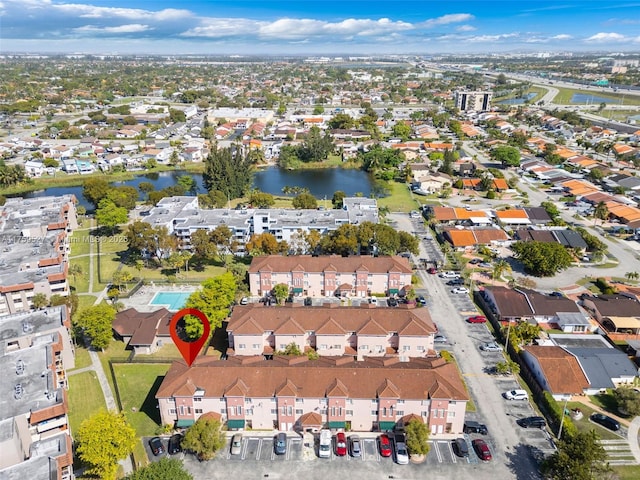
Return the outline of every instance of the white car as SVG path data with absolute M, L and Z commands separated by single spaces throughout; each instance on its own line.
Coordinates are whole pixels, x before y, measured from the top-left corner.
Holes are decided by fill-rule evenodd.
M 509 391 L 503 393 L 503 397 L 508 400 L 528 400 L 528 394 L 525 390 L 518 389 Z
M 444 278 L 450 278 L 450 279 L 454 278 L 458 278 L 460 277 L 459 273 L 452 271 L 444 271 L 446 272 L 441 272 L 439 275 L 439 277 Z
M 498 352 L 502 351 L 502 346 L 498 344 L 495 342 L 491 342 L 480 345 L 480 350 L 490 352 Z
M 451 290 L 451 293 L 457 294 L 464 293 L 464 294 L 469 293 L 469 290 L 467 288 L 463 287 L 458 287 Z
M 434 336 L 434 343 L 448 343 L 448 340 L 446 336 L 439 334 Z

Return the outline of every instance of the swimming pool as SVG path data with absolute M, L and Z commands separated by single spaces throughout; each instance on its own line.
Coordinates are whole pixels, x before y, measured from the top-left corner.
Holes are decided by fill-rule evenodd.
M 150 302 L 150 305 L 164 306 L 170 311 L 177 311 L 184 307 L 185 303 L 192 292 L 157 292 L 154 296 Z

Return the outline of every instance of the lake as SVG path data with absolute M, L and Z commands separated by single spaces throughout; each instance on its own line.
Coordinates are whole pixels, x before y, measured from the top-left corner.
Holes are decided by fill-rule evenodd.
M 292 187 L 296 186 L 306 188 L 318 199 L 326 198 L 330 199 L 335 191 L 341 190 L 350 196 L 360 192 L 367 198 L 371 193 L 373 181 L 371 176 L 364 171 L 351 169 L 323 169 L 290 171 L 280 169 L 276 167 L 269 167 L 256 171 L 254 178 L 253 187 L 265 192 L 281 196 L 283 187 L 288 186 Z M 166 172 L 152 172 L 137 176 L 130 180 L 115 182 L 111 184 L 115 186 L 132 186 L 137 188 L 141 182 L 148 182 L 154 185 L 155 190 L 159 190 L 176 184 L 179 176 L 187 175 L 193 178 L 197 184 L 197 193 L 206 193 L 202 180 L 202 174 L 177 170 Z M 52 187 L 42 190 L 16 195 L 26 198 L 34 198 L 46 196 L 59 196 L 65 194 L 73 194 L 78 199 L 78 203 L 88 209 L 92 209 L 92 205 L 88 203 L 82 195 L 82 185 L 72 187 Z M 144 200 L 144 196 L 140 192 L 138 200 Z
M 580 94 L 576 93 L 571 96 L 570 103 L 577 104 L 598 104 L 602 103 L 611 104 L 621 104 L 623 100 L 603 97 L 598 96 L 590 94 Z
M 527 100 L 531 100 L 537 96 L 537 93 L 529 93 L 522 97 L 513 98 L 497 102 L 497 104 L 514 105 L 524 104 Z

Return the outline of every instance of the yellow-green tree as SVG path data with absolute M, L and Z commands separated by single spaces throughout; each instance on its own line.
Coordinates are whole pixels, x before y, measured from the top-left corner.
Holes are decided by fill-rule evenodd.
M 113 412 L 101 411 L 83 421 L 75 435 L 77 444 L 77 453 L 80 459 L 87 464 L 87 473 L 95 475 L 104 480 L 110 480 L 115 479 L 119 460 L 123 459 L 132 453 L 137 441 L 135 430 L 127 422 L 123 414 L 118 414 Z

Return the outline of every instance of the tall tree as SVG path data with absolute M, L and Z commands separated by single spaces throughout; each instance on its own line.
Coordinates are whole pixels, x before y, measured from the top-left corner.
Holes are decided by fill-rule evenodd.
M 92 346 L 97 349 L 105 349 L 109 344 L 112 337 L 112 323 L 115 319 L 116 312 L 114 308 L 109 305 L 103 303 L 83 309 L 75 316 L 74 321 L 77 327 L 81 328 L 86 335 L 90 337 Z
M 206 315 L 211 326 L 212 331 L 221 326 L 223 320 L 228 316 L 230 307 L 234 301 L 237 288 L 236 282 L 232 273 L 227 272 L 223 274 L 206 280 L 201 285 L 201 289 L 192 293 L 187 300 L 185 307 L 198 309 Z M 185 319 L 187 335 L 191 338 L 199 338 L 202 334 L 203 328 L 199 320 L 193 319 Z
M 89 202 L 93 204 L 94 208 L 97 208 L 99 203 L 102 199 L 106 198 L 108 193 L 111 188 L 110 184 L 103 178 L 98 177 L 94 178 L 90 178 L 84 181 L 83 186 L 83 195 Z
M 218 450 L 224 446 L 225 442 L 225 437 L 222 431 L 220 421 L 205 416 L 199 418 L 187 431 L 182 441 L 182 447 L 187 450 L 195 453 L 200 460 L 209 460 L 213 458 Z
M 603 222 L 607 219 L 609 215 L 609 211 L 607 206 L 604 201 L 600 201 L 596 206 L 594 210 L 594 218 L 597 219 L 601 220 L 601 222 Z
M 126 223 L 128 219 L 128 213 L 126 208 L 117 206 L 113 201 L 108 198 L 105 198 L 99 202 L 96 212 L 96 220 L 99 225 L 111 230 L 120 224 Z
M 558 243 L 549 243 L 537 241 L 524 242 L 520 241 L 512 245 L 512 249 L 518 259 L 524 266 L 527 272 L 537 276 L 553 276 L 558 272 L 569 267 L 572 261 L 572 257 L 564 246 Z
M 205 170 L 203 176 L 204 187 L 210 192 L 215 191 L 221 191 L 227 198 L 232 199 L 239 198 L 245 196 L 251 185 L 253 178 L 253 166 L 248 156 L 243 156 L 240 150 L 237 146 L 226 148 L 213 148 L 205 162 Z
M 558 450 L 543 462 L 542 471 L 546 478 L 552 480 L 596 480 L 611 472 L 607 459 L 607 454 L 594 430 L 586 432 L 578 432 L 572 436 L 566 436 L 558 442 Z
M 292 201 L 293 208 L 298 209 L 313 209 L 317 208 L 317 199 L 313 195 L 309 193 L 303 192 L 295 197 Z
M 135 431 L 127 422 L 123 414 L 117 414 L 113 412 L 101 411 L 84 420 L 75 434 L 75 438 L 77 445 L 77 453 L 80 459 L 88 466 L 87 473 L 97 476 L 104 480 L 115 480 L 119 460 L 123 459 L 131 454 L 138 440 Z

